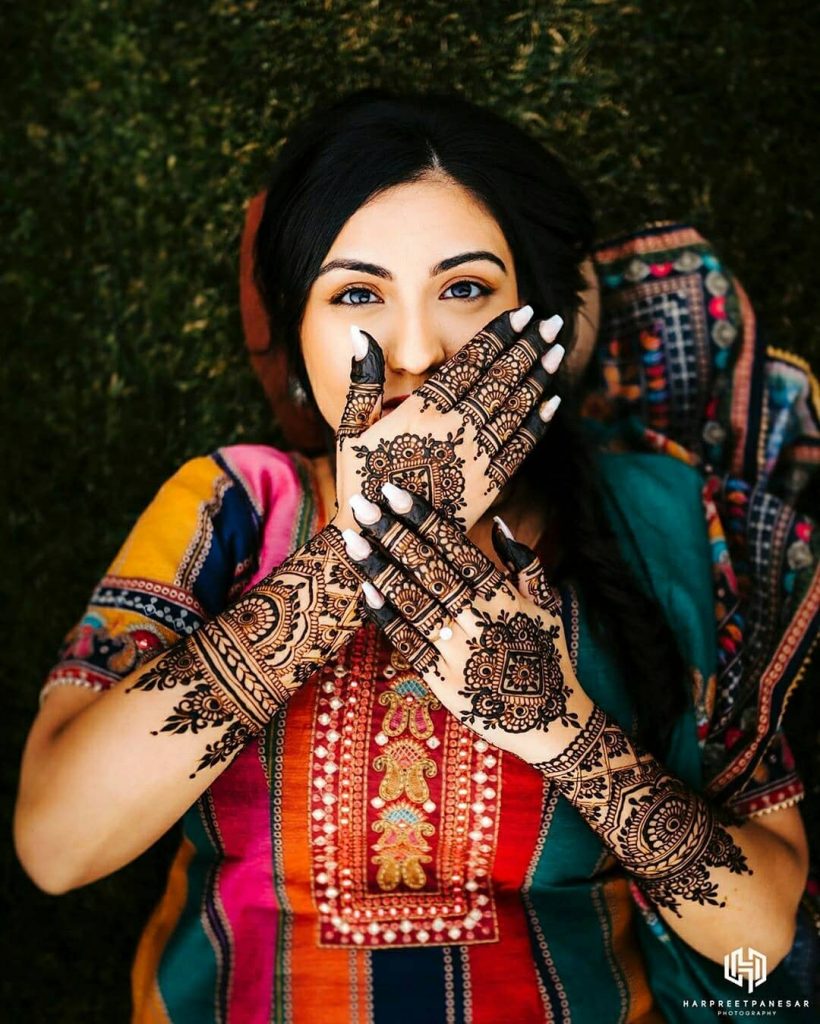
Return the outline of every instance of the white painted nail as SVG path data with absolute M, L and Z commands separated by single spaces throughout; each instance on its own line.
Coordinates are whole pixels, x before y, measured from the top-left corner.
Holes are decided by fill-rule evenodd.
M 562 360 L 565 353 L 565 348 L 560 344 L 554 344 L 541 358 L 541 362 L 545 370 L 550 374 L 555 373 Z
M 556 395 L 543 403 L 539 408 L 539 415 L 543 422 L 548 422 L 552 419 L 554 414 L 561 402 L 561 397 Z
M 563 325 L 563 320 L 560 315 L 556 314 L 545 321 L 541 321 L 539 325 L 539 333 L 542 339 L 548 343 L 554 340 Z
M 371 547 L 367 540 L 350 528 L 346 528 L 342 533 L 345 543 L 346 549 L 351 558 L 357 561 L 366 558 L 371 552 Z
M 351 325 L 350 330 L 350 334 L 354 357 L 358 361 L 363 360 L 368 352 L 369 344 L 367 339 L 359 327 Z
M 385 603 L 385 599 L 372 583 L 365 581 L 361 585 L 366 603 L 372 608 L 377 609 L 383 607 Z
M 408 492 L 390 483 L 386 483 L 381 486 L 381 491 L 387 499 L 392 509 L 400 514 L 404 514 L 410 511 L 413 505 L 412 495 Z
M 510 540 L 515 540 L 514 535 L 506 524 L 501 518 L 500 516 L 494 516 L 493 520 L 505 536 Z
M 381 511 L 378 506 L 365 498 L 360 494 L 354 494 L 349 499 L 349 504 L 357 520 L 366 525 L 371 525 L 376 523 L 381 517 Z
M 510 324 L 515 332 L 520 333 L 529 322 L 533 314 L 533 308 L 529 305 L 524 305 L 509 315 Z

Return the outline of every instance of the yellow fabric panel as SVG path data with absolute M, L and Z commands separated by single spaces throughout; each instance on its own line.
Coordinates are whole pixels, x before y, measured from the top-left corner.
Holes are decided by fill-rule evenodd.
M 202 508 L 214 500 L 223 471 L 211 458 L 203 456 L 188 461 L 162 486 L 153 500 L 138 519 L 130 534 L 111 564 L 107 574 L 126 578 L 133 576 L 165 583 L 173 583 L 177 576 L 179 568 L 194 537 Z

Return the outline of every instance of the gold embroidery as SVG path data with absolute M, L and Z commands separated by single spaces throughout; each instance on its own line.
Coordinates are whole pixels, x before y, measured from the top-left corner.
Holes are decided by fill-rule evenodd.
M 429 854 L 430 846 L 423 837 L 433 835 L 435 830 L 418 808 L 414 807 L 407 801 L 399 801 L 382 810 L 379 819 L 372 824 L 372 829 L 382 835 L 374 846 L 376 854 L 371 860 L 378 866 L 377 883 L 383 891 L 393 891 L 401 881 L 411 889 L 422 889 L 428 880 L 422 865 L 431 861 Z
M 374 759 L 373 766 L 376 771 L 385 772 L 385 776 L 379 787 L 379 796 L 386 801 L 396 800 L 405 795 L 412 803 L 423 804 L 431 797 L 425 778 L 434 776 L 437 771 L 435 762 L 426 756 L 425 748 L 416 741 L 406 738 L 393 741 L 385 748 L 384 752 Z

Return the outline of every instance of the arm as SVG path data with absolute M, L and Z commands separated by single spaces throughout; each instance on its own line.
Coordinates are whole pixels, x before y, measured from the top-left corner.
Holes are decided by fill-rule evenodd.
M 93 881 L 128 863 L 166 831 L 220 774 L 250 738 L 262 730 L 281 706 L 359 628 L 359 575 L 348 558 L 339 531 L 349 513 L 345 503 L 337 519 L 232 606 L 154 660 L 125 676 L 101 699 L 76 694 L 60 702 L 71 716 L 48 712 L 49 697 L 25 748 L 13 829 L 18 856 L 31 877 L 44 889 L 55 894 Z M 546 347 L 535 329 L 518 338 L 525 325 L 504 313 L 465 346 L 427 382 L 433 394 L 418 393 L 377 424 L 384 364 L 374 339 L 356 359 L 347 405 L 337 435 L 337 485 L 342 496 L 349 480 L 365 473 L 375 486 L 380 468 L 386 481 L 410 443 L 418 481 L 429 481 L 429 497 L 438 502 L 448 500 L 454 517 L 479 513 L 493 500 L 497 487 L 487 485 L 488 474 L 502 484 L 548 427 L 534 408 L 543 398 L 548 375 L 536 363 Z M 519 375 L 505 374 L 510 410 L 495 391 L 493 413 L 505 414 L 503 423 L 483 432 L 492 414 L 481 393 L 488 369 L 515 365 Z M 461 403 L 469 401 L 472 419 L 468 430 L 465 426 Z
M 728 951 L 748 943 L 768 955 L 772 969 L 792 947 L 799 903 L 808 877 L 805 837 L 798 819 L 776 827 L 753 821 L 744 822 L 697 794 L 638 745 L 585 693 L 573 671 L 558 611 L 558 599 L 549 586 L 532 551 L 516 543 L 507 530 L 496 529 L 493 538 L 501 560 L 512 569 L 515 587 L 486 557 L 417 498 L 387 490 L 390 505 L 356 502 L 357 516 L 366 538 L 348 549 L 366 577 L 365 598 L 371 615 L 389 635 L 403 638 L 406 653 L 441 702 L 482 737 L 533 765 L 576 809 L 652 901 L 670 926 L 697 951 L 720 964 Z
M 743 821 L 696 793 L 632 741 L 599 706 L 591 704 L 584 724 L 560 750 L 545 737 L 543 751 L 558 750 L 534 765 L 571 803 L 638 884 L 671 928 L 698 952 L 721 965 L 727 952 L 747 943 L 767 955 L 770 970 L 785 957 L 793 944 L 797 909 L 805 887 L 808 868 L 805 835 L 796 807 L 775 813 L 772 818 L 791 817 L 790 823 L 773 826 L 755 819 Z

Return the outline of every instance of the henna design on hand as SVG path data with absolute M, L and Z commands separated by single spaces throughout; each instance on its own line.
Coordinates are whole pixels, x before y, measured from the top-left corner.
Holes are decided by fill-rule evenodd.
M 519 591 L 552 617 L 559 616 L 562 604 L 560 594 L 548 582 L 539 558 L 531 548 L 517 541 L 502 519 L 495 516 L 492 531 L 492 541 L 495 549 L 501 559 L 510 570 Z
M 519 733 L 536 728 L 547 729 L 553 721 L 559 720 L 566 725 L 579 725 L 577 714 L 567 709 L 567 698 L 573 691 L 565 682 L 555 641 L 561 628 L 556 625 L 542 627 L 522 611 L 511 615 L 503 609 L 495 618 L 485 611 L 477 613 L 480 635 L 467 641 L 473 653 L 467 661 L 464 674 L 465 688 L 458 693 L 471 700 L 472 710 L 461 715 L 465 724 L 473 724 L 478 720 L 486 726 L 496 726 L 508 732 Z
M 253 735 L 259 732 L 304 681 L 345 643 L 362 624 L 358 601 L 361 578 L 352 568 L 340 532 L 330 524 L 231 607 L 155 660 L 151 667 L 124 692 L 161 690 L 194 685 L 187 690 L 159 730 L 153 732 L 185 733 L 229 726 L 215 742 L 207 745 L 196 772 L 228 760 Z
M 535 765 L 574 806 L 635 878 L 650 900 L 680 916 L 681 899 L 704 905 L 725 906 L 708 868 L 724 867 L 734 874 L 752 873 L 745 856 L 723 825 L 741 825 L 741 821 L 727 809 L 713 807 L 678 779 L 666 772 L 656 759 L 631 740 L 598 706 L 594 708 L 584 726 L 560 755 Z
M 493 320 L 455 354 L 414 393 L 423 398 L 422 411 L 426 411 L 431 406 L 443 413 L 451 410 L 455 405 L 482 377 L 486 370 L 493 362 L 514 340 L 517 334 L 510 319 L 511 314 L 505 312 Z
M 437 439 L 431 433 L 424 436 L 408 433 L 400 434 L 390 440 L 382 440 L 372 451 L 363 446 L 354 446 L 353 450 L 365 463 L 357 469 L 357 474 L 363 478 L 362 492 L 369 500 L 377 502 L 381 496 L 381 485 L 391 483 L 427 498 L 444 515 L 463 525 L 463 521 L 458 514 L 465 506 L 464 497 L 464 459 L 458 455 L 456 449 L 464 443 L 464 425 L 454 432 L 449 431 L 443 439 Z
M 367 352 L 361 360 L 353 356 L 351 367 L 351 381 L 340 423 L 336 434 L 338 450 L 342 450 L 346 438 L 359 436 L 375 416 L 382 400 L 385 376 L 385 367 L 382 349 L 371 335 L 361 329 L 353 328 L 367 344 Z
M 436 514 L 426 501 L 418 496 L 395 488 L 402 499 L 412 503 L 404 513 L 399 513 L 382 506 L 372 505 L 380 517 L 374 522 L 360 521 L 363 533 L 379 543 L 394 561 L 402 565 L 435 600 L 454 616 L 474 602 L 476 595 L 489 599 L 497 593 L 504 578 L 481 551 L 469 542 L 460 529 Z M 377 574 L 376 562 L 361 566 L 370 579 L 398 607 L 385 578 Z

